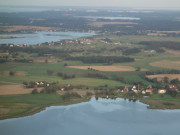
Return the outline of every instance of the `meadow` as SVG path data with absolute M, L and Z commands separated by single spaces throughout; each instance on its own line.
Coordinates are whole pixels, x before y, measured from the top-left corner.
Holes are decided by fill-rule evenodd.
M 131 87 L 138 84 L 143 83 L 144 87 L 148 86 L 150 84 L 156 87 L 157 83 L 151 82 L 143 78 L 140 74 L 150 71 L 156 72 L 161 71 L 165 72 L 173 69 L 180 70 L 179 66 L 180 58 L 178 50 L 172 50 L 165 48 L 160 48 L 165 51 L 160 53 L 145 50 L 145 46 L 138 43 L 142 41 L 171 41 L 180 42 L 180 37 L 133 36 L 126 36 L 105 35 L 101 36 L 96 36 L 91 39 L 87 38 L 83 38 L 91 41 L 90 44 L 68 44 L 58 45 L 60 44 L 50 46 L 44 45 L 40 49 L 44 47 L 54 50 L 62 51 L 61 53 L 48 55 L 41 55 L 40 57 L 38 53 L 17 52 L 16 58 L 31 59 L 34 61 L 32 63 L 15 61 L 14 53 L 8 51 L 0 53 L 0 56 L 8 56 L 8 62 L 0 63 L 0 91 L 6 91 L 0 97 L 0 119 L 22 116 L 32 114 L 41 110 L 45 107 L 56 104 L 63 104 L 84 101 L 84 99 L 79 99 L 64 101 L 61 94 L 30 94 L 33 89 L 23 88 L 23 82 L 49 82 L 47 83 L 57 82 L 62 86 L 69 84 L 76 89 L 79 88 L 84 91 L 88 89 L 93 90 L 116 90 L 127 86 Z M 131 62 L 121 62 L 119 63 L 111 61 L 108 63 L 83 63 L 83 61 L 70 60 L 64 59 L 64 54 L 74 57 L 85 56 L 101 56 L 102 58 L 108 56 L 121 56 L 133 58 L 135 60 Z M 175 108 L 179 108 L 179 98 L 172 98 L 168 96 L 160 97 L 162 96 L 154 96 L 147 99 L 141 99 L 145 103 L 150 104 L 150 108 L 164 108 L 168 106 L 170 109 Z M 122 53 L 130 49 L 132 52 L 133 48 L 140 48 L 139 52 L 126 55 Z M 15 91 L 15 85 L 22 89 L 19 91 Z M 71 76 L 67 78 L 65 78 L 61 75 Z M 38 46 L 34 46 L 31 48 L 38 49 Z M 167 99 L 168 103 L 165 103 Z M 154 104 L 160 104 L 155 106 Z

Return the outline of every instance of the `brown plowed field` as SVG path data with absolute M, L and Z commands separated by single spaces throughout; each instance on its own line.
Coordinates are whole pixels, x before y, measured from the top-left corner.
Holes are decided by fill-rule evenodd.
M 17 85 L 0 85 L 0 95 L 9 95 L 24 94 L 28 94 L 32 92 L 33 88 L 28 88 L 28 89 L 23 87 L 23 85 L 19 84 L 15 84 Z M 37 90 L 40 91 L 40 89 Z
M 159 67 L 163 68 L 174 69 L 180 70 L 180 61 L 175 61 L 161 60 L 163 61 L 158 61 L 150 63 L 151 66 Z
M 135 71 L 136 69 L 132 67 L 128 66 L 67 66 L 70 68 L 83 69 L 84 70 L 93 69 L 99 71 Z M 142 71 L 145 71 L 147 69 L 142 69 Z

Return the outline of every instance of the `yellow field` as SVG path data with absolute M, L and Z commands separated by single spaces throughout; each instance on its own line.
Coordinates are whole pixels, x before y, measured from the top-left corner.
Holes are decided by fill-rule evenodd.
M 15 26 L 3 26 L 3 31 L 11 32 L 16 31 L 23 30 L 27 30 L 40 31 L 51 30 L 52 28 L 53 27 L 48 27 L 34 26 L 23 26 L 19 25 L 21 26 L 17 26 L 13 25 Z
M 66 66 L 69 68 L 73 68 L 85 70 L 91 69 L 99 71 L 135 71 L 136 69 L 132 67 L 128 66 Z M 145 71 L 147 69 L 142 69 L 142 71 Z
M 14 77 L 15 76 L 26 76 L 28 74 L 26 72 L 22 71 L 15 71 Z M 1 73 L 0 71 L 0 75 L 5 76 L 11 76 L 9 75 L 10 71 L 2 71 Z
M 151 66 L 159 67 L 163 68 L 174 69 L 180 70 L 180 61 L 175 61 L 161 60 L 163 61 L 159 61 L 150 63 Z
M 28 94 L 32 92 L 33 88 L 28 88 L 28 89 L 23 87 L 23 85 L 17 84 L 13 85 L 0 85 L 0 95 L 11 95 L 24 94 Z M 38 90 L 39 92 L 41 88 L 38 88 Z

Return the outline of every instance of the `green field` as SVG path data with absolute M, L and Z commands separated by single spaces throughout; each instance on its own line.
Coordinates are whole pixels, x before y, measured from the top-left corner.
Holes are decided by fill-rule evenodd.
M 0 66 L 0 86 L 7 85 L 21 84 L 25 82 L 45 81 L 49 83 L 53 82 L 57 82 L 62 86 L 66 84 L 70 84 L 77 89 L 79 85 L 83 89 L 87 88 L 92 90 L 94 89 L 103 90 L 116 90 L 122 87 L 127 86 L 131 86 L 135 84 L 143 82 L 145 87 L 149 85 L 157 86 L 157 83 L 153 83 L 144 79 L 139 75 L 147 71 L 165 71 L 173 69 L 173 64 L 171 67 L 159 66 L 152 66 L 151 63 L 155 62 L 164 61 L 177 62 L 177 67 L 180 59 L 180 55 L 176 55 L 171 53 L 167 53 L 166 50 L 162 53 L 158 53 L 150 54 L 144 51 L 144 46 L 137 43 L 144 41 L 169 41 L 180 42 L 180 37 L 163 37 L 141 36 L 125 36 L 105 35 L 94 37 L 98 41 L 91 44 L 83 45 L 82 44 L 76 45 L 69 44 L 65 45 L 53 46 L 44 46 L 51 49 L 61 50 L 65 51 L 72 51 L 72 53 L 68 53 L 68 55 L 76 57 L 79 56 L 123 56 L 127 57 L 134 58 L 134 62 L 128 62 L 116 63 L 112 61 L 111 66 L 127 66 L 135 68 L 139 68 L 144 69 L 139 71 L 102 71 L 84 70 L 66 67 L 65 64 L 68 66 L 109 66 L 109 63 L 84 63 L 81 61 L 65 60 L 63 56 L 57 54 L 53 54 L 49 57 L 45 56 L 39 56 L 35 53 L 31 54 L 31 53 L 18 52 L 15 57 L 13 53 L 8 55 L 9 62 L 1 63 Z M 61 95 L 57 94 L 39 94 L 35 95 L 29 94 L 24 95 L 14 95 L 0 96 L 0 119 L 12 117 L 16 117 L 33 114 L 43 109 L 47 106 L 58 104 L 63 104 L 74 103 L 84 101 L 84 99 L 77 99 L 68 101 L 64 101 Z M 180 108 L 180 99 L 172 97 L 166 95 L 162 96 L 158 95 L 155 95 L 149 98 L 144 98 L 140 100 L 145 103 L 150 105 L 149 108 L 160 109 L 169 109 Z M 133 48 L 139 48 L 142 50 L 138 53 L 127 55 L 127 56 L 123 54 L 123 51 L 127 49 L 132 49 Z M 22 58 L 31 58 L 35 61 L 33 63 L 29 63 L 15 62 L 14 57 L 21 59 Z M 104 38 L 108 38 L 114 42 L 119 42 L 122 44 L 104 43 L 98 40 Z M 65 79 L 61 76 L 57 76 L 59 72 L 64 73 L 68 75 L 74 75 L 74 78 L 69 78 Z M 101 78 L 96 76 L 87 76 L 87 74 L 96 74 L 101 75 Z M 9 72 L 14 70 L 15 75 L 10 75 Z M 47 75 L 47 71 L 52 71 L 51 75 Z M 44 62 L 47 57 L 49 60 L 48 62 Z M 78 51 L 79 49 L 84 50 L 79 52 Z M 37 46 L 33 46 L 33 48 L 37 48 Z M 42 62 L 38 62 L 39 59 Z M 102 76 L 105 76 L 104 80 Z M 2 52 L 2 57 L 4 54 Z M 21 74 L 16 74 L 18 72 Z M 120 78 L 121 80 L 116 79 Z
M 149 105 L 149 107 L 147 108 L 154 109 L 180 109 L 180 100 L 179 96 L 175 97 L 174 97 L 167 95 L 162 95 L 156 94 L 158 95 L 153 95 L 152 97 L 146 98 L 141 99 L 140 101 L 144 103 Z
M 34 95 L 30 94 L 26 94 L 24 95 L 16 95 L 0 96 L 0 119 L 2 119 L 16 117 L 31 115 L 40 111 L 44 109 L 49 106 L 54 105 L 64 105 L 69 104 L 81 102 L 86 100 L 82 99 L 79 99 L 63 100 L 61 95 L 55 94 L 38 94 Z

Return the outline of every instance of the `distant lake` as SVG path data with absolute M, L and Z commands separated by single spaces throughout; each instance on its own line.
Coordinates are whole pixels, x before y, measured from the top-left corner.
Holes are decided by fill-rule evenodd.
M 3 135 L 180 135 L 180 130 L 179 126 L 180 124 L 180 110 L 153 110 L 147 109 L 147 105 L 139 102 L 130 102 L 126 100 L 119 98 L 115 100 L 109 99 L 102 99 L 96 100 L 92 97 L 91 101 L 72 105 L 64 106 L 54 106 L 46 108 L 46 110 L 31 116 L 4 120 L 0 120 L 0 134 Z
M 96 16 L 79 16 L 77 17 L 81 17 L 93 19 L 102 19 L 115 20 L 140 20 L 140 18 L 132 17 L 110 17 Z
M 54 42 L 59 41 L 65 39 L 73 39 L 82 37 L 86 37 L 95 35 L 95 33 L 89 33 L 73 32 L 35 32 L 37 33 L 27 34 L 0 34 L 0 44 L 16 44 L 14 45 L 21 44 L 27 44 L 31 45 L 47 42 L 52 42 L 52 41 Z

